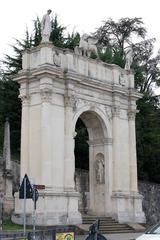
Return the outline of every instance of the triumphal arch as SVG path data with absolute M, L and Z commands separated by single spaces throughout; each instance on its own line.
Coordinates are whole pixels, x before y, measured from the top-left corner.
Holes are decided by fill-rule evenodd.
M 75 127 L 79 117 L 86 127 L 89 135 L 89 192 L 90 198 L 88 213 L 99 216 L 101 215 L 112 216 L 120 222 L 144 222 L 145 218 L 142 209 L 142 196 L 138 193 L 137 184 L 137 168 L 135 127 L 136 105 L 136 100 L 140 98 L 140 94 L 134 89 L 134 76 L 131 70 L 125 70 L 114 64 L 106 64 L 99 60 L 80 55 L 71 50 L 57 48 L 49 43 L 42 43 L 38 47 L 27 50 L 23 53 L 23 68 L 16 77 L 15 79 L 20 85 L 20 97 L 22 101 L 22 124 L 21 147 L 21 178 L 25 173 L 38 184 L 45 184 L 45 189 L 39 190 L 39 198 L 37 203 L 36 220 L 36 225 L 73 224 L 77 224 L 81 223 L 82 219 L 78 206 L 79 193 L 75 191 L 75 159 L 74 155 L 75 139 L 76 134 Z M 15 196 L 15 209 L 12 219 L 17 223 L 23 222 L 23 200 L 19 200 L 18 193 Z M 32 200 L 27 200 L 27 223 L 32 223 Z

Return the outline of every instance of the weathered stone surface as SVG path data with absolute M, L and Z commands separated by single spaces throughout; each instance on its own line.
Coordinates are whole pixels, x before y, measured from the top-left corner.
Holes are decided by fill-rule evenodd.
M 143 195 L 143 200 L 142 202 L 143 210 L 145 213 L 147 223 L 150 225 L 154 224 L 160 221 L 160 184 L 158 184 L 147 182 L 141 182 L 140 180 L 139 185 L 138 183 L 140 193 Z
M 0 173 L 0 194 L 1 192 L 4 196 L 3 201 L 3 219 L 5 219 L 10 218 L 12 211 L 13 213 L 14 207 L 14 200 L 13 196 L 14 192 L 18 190 L 19 189 L 20 175 L 20 167 L 19 163 L 15 161 L 11 161 L 10 164 L 12 171 L 6 170 L 5 167 L 5 162 L 2 156 L 1 158 L 1 162 L 3 162 L 3 164 L 1 164 Z
M 86 214 L 88 212 L 89 208 L 89 174 L 87 170 L 80 169 L 76 169 L 75 174 L 75 185 L 77 192 L 79 192 L 80 193 L 79 204 L 78 204 L 80 212 Z

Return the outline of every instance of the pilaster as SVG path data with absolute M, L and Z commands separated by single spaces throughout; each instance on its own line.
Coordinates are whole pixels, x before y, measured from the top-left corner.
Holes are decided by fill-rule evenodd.
M 130 162 L 130 191 L 133 192 L 137 192 L 138 189 L 137 184 L 137 164 L 136 147 L 136 142 L 135 127 L 135 123 L 136 111 L 137 113 L 136 109 L 129 109 L 128 111 L 128 115 L 129 133 L 129 144 Z
M 112 124 L 113 140 L 113 191 L 119 191 L 121 188 L 121 184 L 120 167 L 121 169 L 120 160 L 120 133 L 119 124 L 120 110 L 120 106 L 118 105 L 114 105 L 112 108 L 112 120 L 113 126 Z
M 41 150 L 40 148 L 41 154 L 41 184 L 45 184 L 47 188 L 48 187 L 52 187 L 52 164 L 53 160 L 52 149 L 52 121 L 52 114 L 51 116 L 52 108 L 51 102 L 52 100 L 52 79 L 48 78 L 49 77 L 45 77 L 40 79 L 40 87 L 41 107 Z
M 74 93 L 68 94 L 67 91 L 64 97 L 65 116 L 64 124 L 65 126 L 65 149 L 64 168 L 64 175 L 65 173 L 64 182 L 65 190 L 68 191 L 73 191 L 75 187 L 74 177 L 75 171 L 75 167 L 74 150 L 75 144 L 74 133 L 72 129 L 73 107 L 74 109 L 75 103 L 75 98 L 73 94 Z
M 19 97 L 21 100 L 22 104 L 21 127 L 21 166 L 20 164 L 21 171 L 20 169 L 21 178 L 27 173 L 29 172 L 29 114 L 30 96 L 28 94 L 24 94 L 20 93 Z

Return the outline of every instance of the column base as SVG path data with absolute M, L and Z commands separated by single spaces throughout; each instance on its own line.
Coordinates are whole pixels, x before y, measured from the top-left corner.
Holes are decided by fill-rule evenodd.
M 118 222 L 123 223 L 131 222 L 134 223 L 145 223 L 146 221 L 145 215 L 142 209 L 142 199 L 143 199 L 142 195 L 141 195 L 137 193 L 127 193 L 118 192 L 114 192 L 112 195 L 113 204 L 112 207 L 112 217 L 116 219 Z
M 81 215 L 78 211 L 78 204 L 79 194 L 75 192 L 57 192 L 59 193 L 51 192 L 46 192 L 41 190 L 40 192 L 39 190 L 39 197 L 37 202 L 36 217 L 36 225 L 41 226 L 63 225 L 71 225 L 80 224 L 82 223 L 82 219 Z M 12 221 L 15 223 L 19 224 L 23 224 L 24 208 L 24 200 L 19 199 L 19 196 L 17 192 L 15 195 L 15 209 L 13 214 L 12 215 Z M 26 224 L 28 225 L 32 225 L 33 223 L 33 202 L 31 199 L 27 199 L 26 202 Z

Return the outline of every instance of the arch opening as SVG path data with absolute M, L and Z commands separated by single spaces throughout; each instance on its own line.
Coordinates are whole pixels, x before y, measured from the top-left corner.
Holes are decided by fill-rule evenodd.
M 75 174 L 75 180 L 76 190 L 80 193 L 79 210 L 82 213 L 93 213 L 104 214 L 105 206 L 105 197 L 104 193 L 105 179 L 105 166 L 106 156 L 105 151 L 106 153 L 105 139 L 107 136 L 107 131 L 102 119 L 95 112 L 91 111 L 86 111 L 81 114 L 78 119 L 76 123 L 76 132 L 77 134 L 75 138 L 75 168 L 76 166 Z

